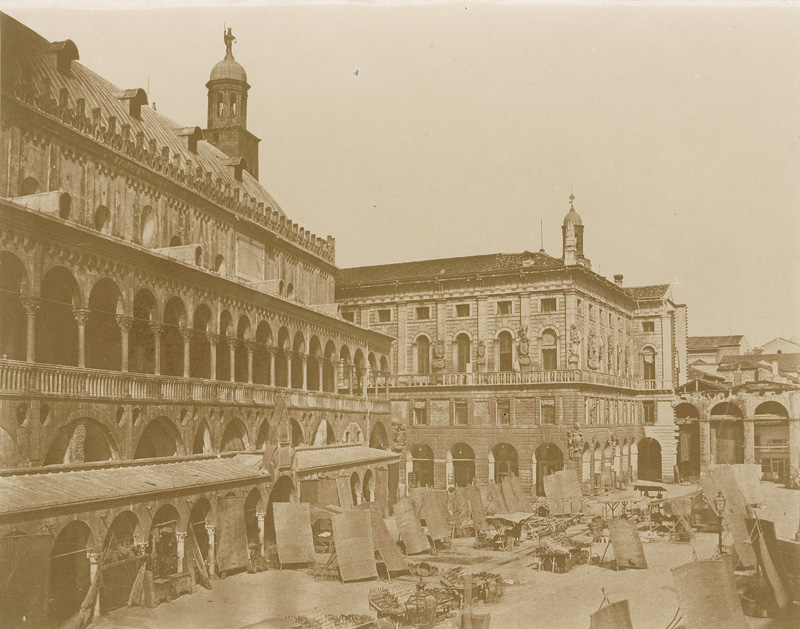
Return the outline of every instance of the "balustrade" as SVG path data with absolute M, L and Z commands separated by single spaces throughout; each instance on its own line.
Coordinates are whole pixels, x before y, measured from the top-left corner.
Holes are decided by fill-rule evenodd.
M 285 391 L 290 405 L 329 408 L 335 410 L 347 410 L 366 411 L 368 399 L 318 391 L 289 390 L 268 385 L 134 373 L 115 372 L 66 366 L 38 364 L 7 360 L 0 360 L 0 394 L 34 394 L 115 400 L 165 400 L 203 402 L 221 402 L 273 404 L 278 391 Z M 374 410 L 388 413 L 389 403 L 387 399 L 370 397 L 369 402 Z

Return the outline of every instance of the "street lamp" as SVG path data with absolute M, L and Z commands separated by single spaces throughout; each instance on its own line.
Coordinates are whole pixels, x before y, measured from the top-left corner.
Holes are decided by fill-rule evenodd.
M 721 491 L 718 491 L 718 495 L 714 499 L 714 504 L 717 512 L 718 524 L 718 546 L 719 554 L 722 555 L 723 551 L 722 543 L 723 523 L 723 513 L 727 502 L 725 497 Z

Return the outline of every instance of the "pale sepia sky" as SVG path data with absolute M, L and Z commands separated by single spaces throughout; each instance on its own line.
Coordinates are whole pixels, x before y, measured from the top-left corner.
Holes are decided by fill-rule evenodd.
M 585 248 L 595 270 L 608 277 L 623 272 L 626 285 L 671 282 L 676 300 L 688 304 L 691 335 L 744 333 L 755 346 L 777 336 L 800 336 L 800 5 L 792 2 L 771 5 L 471 3 L 435 5 L 322 4 L 100 11 L 24 8 L 3 0 L 0 7 L 51 40 L 74 39 L 83 63 L 123 88 L 147 87 L 160 112 L 186 125 L 206 126 L 206 83 L 212 66 L 224 56 L 223 22 L 234 29 L 236 58 L 246 69 L 251 86 L 248 128 L 261 138 L 261 180 L 291 218 L 319 235 L 335 235 L 339 267 L 540 248 L 540 220 L 546 251 L 561 255 L 560 229 L 571 189 L 586 226 Z

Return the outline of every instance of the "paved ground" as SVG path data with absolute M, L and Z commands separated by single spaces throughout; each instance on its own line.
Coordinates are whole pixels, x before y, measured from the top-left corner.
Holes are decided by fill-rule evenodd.
M 536 627 L 564 629 L 587 629 L 590 615 L 603 601 L 603 588 L 612 601 L 628 598 L 634 627 L 665 629 L 679 607 L 672 585 L 670 569 L 687 562 L 712 556 L 717 542 L 716 534 L 698 533 L 691 544 L 662 541 L 644 544 L 649 569 L 616 571 L 594 565 L 578 566 L 565 575 L 531 569 L 532 558 L 523 556 L 503 565 L 512 555 L 508 553 L 480 551 L 489 561 L 469 566 L 469 571 L 490 570 L 521 583 L 506 587 L 502 603 L 481 606 L 476 611 L 491 613 L 491 625 L 495 628 Z M 336 581 L 315 580 L 304 571 L 287 570 L 250 574 L 245 573 L 214 581 L 212 592 L 200 589 L 194 595 L 186 596 L 152 610 L 139 608 L 118 610 L 100 620 L 95 626 L 105 628 L 180 629 L 187 628 L 230 629 L 243 627 L 267 619 L 296 615 L 369 613 L 367 593 L 376 583 L 343 584 Z M 766 506 L 761 516 L 775 521 L 779 537 L 793 537 L 798 525 L 800 492 L 778 488 L 769 482 L 762 485 Z M 777 629 L 775 621 L 748 619 L 751 629 Z M 458 554 L 479 554 L 460 540 L 455 549 Z M 687 493 L 694 487 L 670 487 L 668 495 Z M 592 551 L 601 555 L 605 545 L 597 544 Z M 453 565 L 439 564 L 445 569 Z

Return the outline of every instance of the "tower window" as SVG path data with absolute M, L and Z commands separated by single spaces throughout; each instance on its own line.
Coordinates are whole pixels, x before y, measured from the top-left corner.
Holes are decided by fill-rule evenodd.
M 512 315 L 512 301 L 497 301 L 497 311 L 498 315 Z
M 230 98 L 232 115 L 235 116 L 237 115 L 238 104 L 238 100 L 236 94 L 232 94 Z
M 655 330 L 655 322 L 653 321 L 646 321 L 642 322 L 642 328 L 643 332 L 654 332 Z
M 218 102 L 217 113 L 218 117 L 222 117 L 223 116 L 224 108 L 224 98 L 222 94 L 218 94 Z
M 542 312 L 557 312 L 557 298 L 545 298 L 541 300 L 541 308 Z

